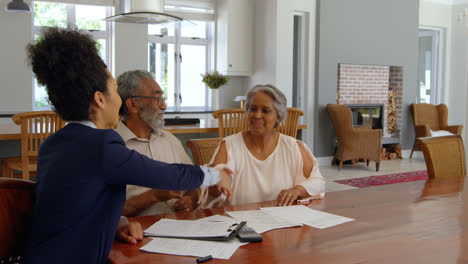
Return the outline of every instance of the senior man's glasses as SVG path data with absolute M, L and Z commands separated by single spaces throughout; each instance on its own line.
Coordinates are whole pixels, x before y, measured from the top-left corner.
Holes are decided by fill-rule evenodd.
M 146 96 L 131 96 L 128 98 L 141 98 L 156 99 L 160 107 L 161 106 L 164 104 L 166 104 L 167 98 L 168 97 L 162 97 Z

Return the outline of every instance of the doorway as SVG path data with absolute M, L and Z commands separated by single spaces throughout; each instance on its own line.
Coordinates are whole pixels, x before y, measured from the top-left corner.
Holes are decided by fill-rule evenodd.
M 441 100 L 441 87 L 442 82 L 441 78 L 442 66 L 442 54 L 443 43 L 442 39 L 443 35 L 442 29 L 436 28 L 420 28 L 419 33 L 419 44 L 418 67 L 417 103 L 421 103 L 440 104 Z

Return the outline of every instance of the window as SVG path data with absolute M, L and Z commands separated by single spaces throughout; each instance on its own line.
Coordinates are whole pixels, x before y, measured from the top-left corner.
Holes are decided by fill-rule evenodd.
M 163 90 L 168 99 L 167 104 L 169 111 L 193 110 L 204 110 L 209 108 L 208 89 L 206 85 L 201 82 L 201 75 L 209 70 L 210 52 L 210 43 L 209 39 L 212 22 L 203 21 L 183 22 L 160 25 L 148 25 L 149 43 L 149 71 L 153 73 L 156 80 Z
M 101 20 L 111 15 L 112 11 L 112 7 L 85 5 L 67 4 L 52 2 L 35 1 L 33 5 L 34 6 L 33 23 L 33 34 L 35 41 L 40 35 L 43 28 L 55 26 L 64 28 L 67 27 L 76 27 L 82 30 L 87 30 L 96 40 L 99 46 L 100 55 L 109 68 L 111 65 L 111 24 Z M 45 88 L 37 83 L 36 79 L 34 79 L 33 87 L 34 109 L 49 109 L 50 106 Z

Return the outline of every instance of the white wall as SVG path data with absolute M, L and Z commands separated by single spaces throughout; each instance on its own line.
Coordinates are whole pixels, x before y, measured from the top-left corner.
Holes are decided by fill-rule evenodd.
M 468 66 L 467 68 L 468 56 L 467 50 L 468 30 L 468 20 L 465 24 L 456 22 L 456 13 L 463 12 L 465 8 L 468 8 L 468 4 L 464 4 L 462 5 L 456 5 L 452 7 L 452 33 L 453 31 L 452 42 L 450 48 L 452 51 L 450 64 L 451 70 L 450 75 L 449 100 L 448 102 L 449 114 L 448 118 L 449 124 L 462 124 L 465 126 L 464 133 L 467 134 L 466 124 L 467 124 L 466 118 L 468 118 L 467 114 L 467 86 L 468 88 L 467 76 Z
M 277 25 L 276 21 L 277 13 L 277 1 L 265 0 L 255 0 L 254 29 L 254 59 L 253 74 L 248 79 L 248 86 L 250 88 L 258 84 L 276 84 L 276 49 L 277 45 L 276 30 Z
M 10 113 L 28 111 L 32 110 L 32 104 L 33 100 L 32 93 L 32 72 L 26 61 L 26 54 L 25 47 L 32 40 L 31 21 L 31 14 L 26 13 L 7 13 L 5 10 L 7 0 L 1 0 L 0 5 L 0 34 L 1 38 L 0 45 L 0 78 L 1 82 L 0 87 L 0 112 L 6 112 Z
M 308 128 L 303 134 L 303 139 L 311 148 L 313 141 L 314 112 L 315 56 L 315 40 L 316 0 L 288 0 L 290 1 L 278 0 L 274 1 L 268 0 L 256 0 L 254 53 L 255 57 L 254 69 L 253 74 L 247 81 L 251 87 L 257 84 L 265 84 L 270 83 L 278 87 L 286 95 L 288 102 L 288 106 L 292 106 L 292 99 L 293 93 L 292 89 L 293 79 L 293 19 L 295 10 L 309 13 L 309 26 L 307 31 L 308 37 L 308 55 L 306 59 L 306 64 L 308 75 L 307 84 L 304 101 L 304 110 L 305 116 L 303 120 L 307 124 Z
M 288 106 L 292 106 L 292 101 L 293 93 L 292 89 L 293 79 L 293 43 L 294 21 L 294 12 L 299 11 L 308 13 L 309 19 L 309 23 L 306 27 L 306 37 L 308 45 L 307 50 L 308 53 L 305 59 L 305 65 L 308 77 L 305 89 L 303 108 L 304 114 L 304 120 L 308 127 L 303 133 L 303 139 L 311 149 L 313 148 L 314 130 L 315 88 L 315 61 L 316 11 L 317 2 L 314 0 L 292 0 L 286 1 L 278 0 L 277 5 L 277 33 L 276 37 L 277 41 L 276 54 L 277 61 L 276 68 L 276 85 L 282 89 L 286 96 L 288 101 Z

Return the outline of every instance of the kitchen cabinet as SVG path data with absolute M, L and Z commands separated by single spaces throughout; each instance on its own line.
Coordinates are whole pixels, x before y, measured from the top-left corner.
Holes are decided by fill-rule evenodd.
M 254 1 L 250 0 L 217 0 L 217 57 L 216 61 L 217 65 L 217 70 L 223 74 L 237 76 L 246 76 L 251 75 L 253 65 L 253 33 L 254 27 L 253 23 L 254 5 Z

